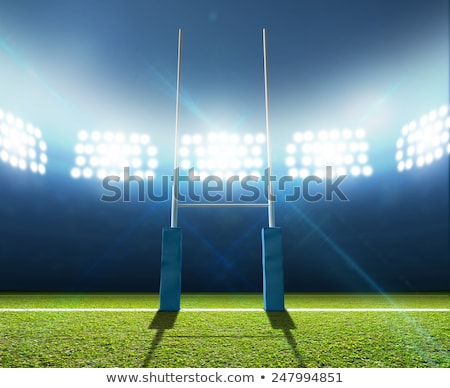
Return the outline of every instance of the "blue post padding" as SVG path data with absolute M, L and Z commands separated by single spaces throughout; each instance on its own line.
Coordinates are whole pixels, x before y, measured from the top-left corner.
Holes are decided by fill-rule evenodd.
M 160 281 L 160 311 L 180 311 L 181 284 L 181 273 L 182 251 L 182 230 L 179 228 L 164 228 L 162 236 L 161 276 Z
M 272 228 L 262 228 L 262 254 L 263 276 L 263 285 L 264 307 L 265 311 L 284 311 L 284 278 L 283 267 L 282 240 L 281 229 L 277 227 Z

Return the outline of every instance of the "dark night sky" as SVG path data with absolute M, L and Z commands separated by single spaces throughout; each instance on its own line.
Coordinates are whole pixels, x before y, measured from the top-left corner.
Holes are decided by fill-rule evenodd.
M 403 125 L 449 102 L 449 3 L 443 0 L 175 1 L 120 1 L 0 0 L 0 108 L 39 126 L 49 147 L 47 172 L 43 177 L 0 163 L 0 289 L 158 291 L 161 229 L 169 225 L 170 204 L 135 201 L 111 203 L 101 202 L 101 180 L 71 179 L 77 132 L 81 129 L 149 133 L 159 149 L 157 175 L 171 174 L 172 164 L 178 27 L 184 30 L 181 129 L 183 133 L 236 129 L 243 133 L 265 131 L 261 28 L 268 29 L 270 86 L 274 171 L 286 175 L 285 148 L 295 131 L 364 127 L 370 147 L 369 156 L 374 172 L 371 177 L 349 177 L 342 185 L 350 201 L 276 203 L 277 224 L 283 228 L 286 291 L 448 290 L 450 282 L 448 231 L 448 156 L 426 167 L 398 174 L 395 158 L 396 142 Z M 262 285 L 260 229 L 268 223 L 264 209 L 206 210 L 181 209 L 180 222 L 183 232 L 183 291 L 261 291 Z

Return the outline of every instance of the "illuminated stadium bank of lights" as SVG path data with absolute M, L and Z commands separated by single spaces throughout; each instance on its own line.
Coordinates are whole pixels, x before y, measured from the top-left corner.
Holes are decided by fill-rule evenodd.
M 368 153 L 369 146 L 365 138 L 366 136 L 364 129 L 355 129 L 357 130 L 345 129 L 341 130 L 333 129 L 331 130 L 322 130 L 316 133 L 310 131 L 302 132 L 298 132 L 293 135 L 293 143 L 288 144 L 286 147 L 287 156 L 285 162 L 289 170 L 288 174 L 294 178 L 305 178 L 309 176 L 325 177 L 326 166 L 332 166 L 333 176 L 345 175 L 360 176 L 372 176 L 373 170 L 368 161 Z
M 46 152 L 48 147 L 43 139 L 42 141 L 42 134 L 40 130 L 29 123 L 25 124 L 22 119 L 15 117 L 10 113 L 6 113 L 0 110 L 0 158 L 3 163 L 8 163 L 13 167 L 23 170 L 29 169 L 34 173 L 45 174 L 46 170 L 46 165 L 48 160 Z
M 431 164 L 434 161 L 442 158 L 446 154 L 450 154 L 449 134 L 450 128 L 450 124 L 449 107 L 444 105 L 440 109 L 431 111 L 429 114 L 422 116 L 418 122 L 412 121 L 407 125 L 403 126 L 400 136 L 396 144 L 396 158 L 398 171 L 410 170 L 413 166 L 420 167 Z
M 71 171 L 71 177 L 76 178 L 84 177 L 88 179 L 94 177 L 102 179 L 108 176 L 118 176 L 123 180 L 124 170 L 125 167 L 129 167 L 130 175 L 138 176 L 145 179 L 155 176 L 154 169 L 159 165 L 156 156 L 158 151 L 155 145 L 151 144 L 150 136 L 146 134 L 140 134 L 134 133 L 125 135 L 124 133 L 102 132 L 97 131 L 89 132 L 82 130 L 78 134 L 78 142 L 75 147 L 75 166 Z
M 263 174 L 264 166 L 263 158 L 266 136 L 260 133 L 256 134 L 246 134 L 242 136 L 235 133 L 231 134 L 223 132 L 218 133 L 213 132 L 205 136 L 199 134 L 185 135 L 181 138 L 181 145 L 179 150 L 180 162 L 180 173 L 185 173 L 193 168 L 196 176 L 199 176 L 202 180 L 209 176 L 213 176 L 222 179 L 226 179 L 232 176 L 237 176 L 241 179 L 247 176 L 254 176 L 259 177 Z

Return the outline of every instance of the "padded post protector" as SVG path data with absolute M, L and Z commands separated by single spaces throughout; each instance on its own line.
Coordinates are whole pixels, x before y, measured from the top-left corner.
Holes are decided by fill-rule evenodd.
M 160 280 L 160 311 L 180 311 L 181 284 L 181 273 L 182 251 L 182 232 L 181 228 L 163 228 L 162 237 L 161 273 Z
M 275 227 L 271 228 L 262 228 L 262 255 L 263 277 L 263 285 L 264 307 L 265 311 L 285 311 L 284 300 L 284 282 L 282 244 L 282 239 L 281 228 Z

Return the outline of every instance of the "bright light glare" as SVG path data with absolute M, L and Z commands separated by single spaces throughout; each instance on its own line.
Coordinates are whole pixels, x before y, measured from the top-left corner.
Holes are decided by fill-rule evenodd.
M 319 132 L 319 140 L 323 141 L 321 142 L 328 140 L 328 134 L 327 132 L 322 130 L 322 131 Z
M 294 141 L 298 143 L 302 142 L 303 138 L 303 134 L 299 132 L 298 132 L 296 133 L 295 133 L 293 137 Z
M 312 158 L 309 156 L 304 156 L 302 159 L 302 164 L 306 166 L 308 166 L 312 164 Z
M 367 163 L 368 162 L 368 158 L 366 154 L 362 154 L 358 155 L 358 159 L 357 157 L 358 163 L 359 163 L 363 165 Z
M 145 135 L 141 135 L 140 139 L 140 143 L 143 145 L 147 145 L 150 141 L 150 137 L 148 135 L 144 134 Z M 120 137 L 119 138 L 120 140 Z
M 137 168 L 141 167 L 142 163 L 142 161 L 138 158 L 134 158 L 131 162 L 131 166 L 135 168 Z
M 182 142 L 182 144 L 186 145 L 190 145 L 192 141 L 191 138 L 191 136 L 186 135 L 184 136 L 183 136 L 181 140 Z
M 151 146 L 149 147 L 148 147 L 147 151 L 148 155 L 153 156 L 155 156 L 157 153 L 157 148 L 155 146 Z
M 253 136 L 249 134 L 248 134 L 244 136 L 244 141 L 246 144 L 250 144 L 253 143 Z
M 297 149 L 294 144 L 288 144 L 286 147 L 286 152 L 289 154 L 295 154 L 295 151 L 297 151 Z
M 155 157 L 158 152 L 157 147 L 150 143 L 152 138 L 147 134 L 141 134 L 133 133 L 129 135 L 121 132 L 116 133 L 95 131 L 89 133 L 85 130 L 81 130 L 77 135 L 79 141 L 75 146 L 75 166 L 70 172 L 71 176 L 76 179 L 81 177 L 88 179 L 95 177 L 101 179 L 109 175 L 114 175 L 123 177 L 125 167 L 130 167 L 130 175 L 134 175 L 145 178 L 144 173 L 141 169 L 144 165 L 152 169 L 158 167 L 158 162 Z M 41 157 L 42 162 L 46 159 Z
M 354 131 L 347 128 L 343 130 L 333 129 L 328 131 L 322 130 L 316 134 L 311 131 L 293 133 L 293 143 L 286 145 L 287 156 L 285 160 L 290 176 L 303 178 L 313 173 L 319 176 L 324 176 L 325 166 L 332 166 L 332 175 L 345 175 L 349 170 L 353 176 L 371 176 L 373 172 L 373 168 L 369 165 L 369 159 L 367 153 L 369 148 L 366 138 L 365 129 L 359 128 Z M 310 170 L 311 166 L 317 168 L 314 171 Z M 302 145 L 295 145 L 301 141 Z
M 418 166 L 419 168 L 423 166 L 425 162 L 424 158 L 423 156 L 419 156 L 416 161 L 417 168 Z
M 433 110 L 426 115 L 422 115 L 416 126 L 416 121 L 413 121 L 414 125 L 409 124 L 407 133 L 402 128 L 401 135 L 396 143 L 397 150 L 395 156 L 398 171 L 410 170 L 414 165 L 419 168 L 429 165 L 442 158 L 445 152 L 446 145 L 448 154 L 448 146 L 450 126 L 450 117 L 447 117 L 449 110 L 448 106 L 444 105 L 437 110 Z
M 100 132 L 96 131 L 94 131 L 93 133 L 92 131 L 91 137 L 93 141 L 99 141 L 101 140 L 101 136 Z
M 23 120 L 14 116 L 12 113 L 5 113 L 0 109 L 0 158 L 2 162 L 7 163 L 12 167 L 26 171 L 28 166 L 32 173 L 45 174 L 48 158 L 46 153 L 47 147 L 45 141 L 41 139 L 42 133 L 40 130 L 29 123 L 25 124 Z M 35 162 L 37 158 L 39 163 Z
M 88 168 L 84 168 L 82 172 L 83 176 L 83 177 L 88 179 L 92 177 L 93 174 L 92 169 L 87 167 Z
M 180 149 L 179 154 L 183 159 L 180 163 L 180 168 L 184 174 L 190 169 L 194 167 L 194 173 L 203 180 L 208 176 L 220 176 L 224 177 L 237 176 L 244 177 L 251 174 L 260 176 L 263 172 L 264 162 L 262 158 L 263 154 L 263 144 L 265 141 L 265 135 L 261 133 L 257 134 L 248 134 L 240 135 L 236 133 L 229 134 L 225 132 L 210 132 L 208 136 L 194 135 L 183 135 L 182 140 L 183 145 Z
M 352 131 L 349 129 L 344 129 L 342 133 L 343 138 L 347 140 L 351 139 L 352 137 Z
M 88 133 L 84 130 L 80 130 L 82 131 L 79 131 L 78 135 L 78 139 L 81 141 L 86 141 L 88 138 Z
M 314 136 L 312 132 L 310 131 L 306 131 L 308 132 L 305 132 L 304 136 L 304 140 L 309 142 L 313 140 Z
M 373 172 L 373 170 L 371 166 L 364 166 L 362 170 L 363 175 L 367 176 L 371 176 Z
M 202 138 L 201 135 L 197 134 L 195 134 L 194 136 L 193 134 L 192 140 L 194 144 L 200 144 L 202 142 Z
M 405 167 L 407 170 L 411 169 L 412 165 L 413 167 L 413 163 L 412 159 L 408 159 L 405 163 Z
M 251 149 L 251 153 L 256 156 L 261 155 L 262 152 L 261 147 L 257 146 L 253 146 Z
M 86 163 L 86 159 L 85 157 L 80 155 L 76 157 L 75 162 L 77 165 L 82 166 Z
M 80 177 L 81 176 L 81 172 L 79 168 L 72 168 L 71 172 L 71 176 L 76 179 Z
M 263 134 L 257 134 L 255 138 L 257 143 L 261 144 L 265 142 L 265 135 Z
M 185 160 L 181 161 L 180 167 L 183 169 L 188 170 L 191 166 L 191 164 L 189 160 Z
M 289 170 L 288 174 L 294 178 L 296 178 L 298 175 L 298 170 L 294 168 L 293 168 Z
M 298 175 L 303 179 L 310 175 L 310 173 L 308 169 L 304 169 L 304 168 L 300 170 Z M 293 178 L 295 178 L 294 175 Z
M 355 165 L 356 166 L 352 166 L 350 171 L 352 175 L 356 176 L 360 175 L 361 171 L 360 167 Z
M 361 139 L 365 137 L 365 133 L 364 129 L 359 128 L 359 129 L 356 130 L 355 134 L 356 138 Z
M 286 160 L 286 165 L 289 167 L 291 167 L 295 165 L 295 158 L 291 157 L 287 157 Z

